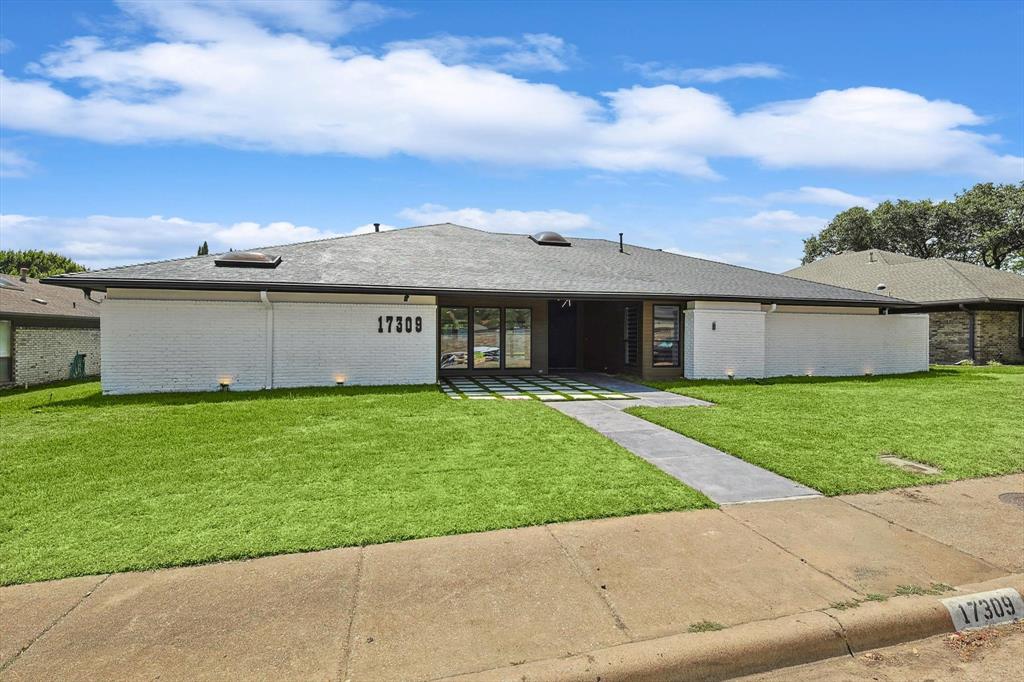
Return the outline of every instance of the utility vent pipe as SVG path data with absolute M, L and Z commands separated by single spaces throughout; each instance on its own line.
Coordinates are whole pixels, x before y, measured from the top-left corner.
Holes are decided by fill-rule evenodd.
M 373 223 L 375 232 L 379 232 L 380 230 L 380 223 Z
M 624 233 L 620 232 L 619 235 L 619 251 L 620 253 L 624 253 L 624 249 L 623 236 Z

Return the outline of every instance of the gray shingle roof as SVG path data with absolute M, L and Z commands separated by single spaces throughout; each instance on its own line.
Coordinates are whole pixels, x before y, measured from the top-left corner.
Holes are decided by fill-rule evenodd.
M 570 248 L 538 245 L 525 235 L 493 233 L 450 224 L 442 224 L 257 249 L 269 255 L 283 258 L 275 269 L 215 267 L 216 254 L 65 275 L 47 281 L 67 286 L 104 288 L 108 286 L 186 286 L 206 288 L 248 288 L 369 291 L 384 290 L 413 293 L 486 292 L 568 296 L 669 296 L 687 298 L 812 301 L 868 305 L 882 303 L 897 304 L 893 299 L 745 268 L 630 245 L 620 254 L 617 242 L 600 239 L 571 238 Z
M 979 302 L 1024 302 L 1024 276 L 949 259 L 921 259 L 881 250 L 855 251 L 828 257 L 786 272 L 787 275 L 812 281 L 874 292 L 879 284 L 886 284 L 887 292 L 899 298 L 925 304 Z
M 7 315 L 20 316 L 24 315 L 54 317 L 92 318 L 99 321 L 99 304 L 96 300 L 86 299 L 80 291 L 49 285 L 30 277 L 23 283 L 18 276 L 0 275 L 0 316 Z M 93 299 L 100 297 L 94 293 Z

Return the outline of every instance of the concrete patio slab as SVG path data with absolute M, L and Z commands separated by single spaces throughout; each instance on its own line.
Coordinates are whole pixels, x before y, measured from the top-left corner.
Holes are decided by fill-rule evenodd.
M 841 499 L 786 501 L 723 508 L 723 512 L 735 518 L 797 556 L 863 594 L 871 593 L 892 594 L 900 584 L 928 587 L 932 583 L 955 585 L 985 581 L 1003 575 L 1004 571 L 956 549 L 934 541 L 851 506 Z
M 342 549 L 188 568 L 112 575 L 84 601 L 16 660 L 4 674 L 7 680 L 72 679 L 291 679 L 302 680 L 335 678 L 344 649 L 359 554 L 359 549 Z
M 106 576 L 100 575 L 12 586 L 3 588 L 0 604 L 0 669 L 7 665 L 11 660 L 64 616 L 100 584 Z
M 520 662 L 590 650 L 628 641 L 599 592 L 580 575 L 546 527 L 528 528 L 421 540 L 366 548 L 352 633 L 352 654 L 349 677 L 358 680 L 421 679 L 472 672 Z
M 574 418 L 706 495 L 719 504 L 740 503 L 800 497 L 819 496 L 817 491 L 797 483 L 670 430 L 621 411 L 611 402 L 575 402 L 553 405 L 554 409 Z
M 551 526 L 551 530 L 593 584 L 603 591 L 633 637 L 641 639 L 685 631 L 691 624 L 704 620 L 729 625 L 792 614 L 856 597 L 852 591 L 799 560 L 719 511 L 702 511 L 658 514 Z
M 1024 509 L 999 498 L 1013 493 L 1024 494 L 1024 475 L 1018 475 L 962 481 L 953 486 L 943 485 L 901 489 L 881 493 L 845 496 L 841 498 L 847 503 L 950 546 L 1011 572 L 1024 572 Z M 993 523 L 993 519 L 1002 519 L 1002 523 Z

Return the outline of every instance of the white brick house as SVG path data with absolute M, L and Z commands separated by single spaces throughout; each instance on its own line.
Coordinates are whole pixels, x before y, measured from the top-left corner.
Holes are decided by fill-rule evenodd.
M 108 393 L 215 390 L 220 387 L 240 390 L 321 385 L 433 383 L 441 376 L 468 374 L 536 374 L 569 369 L 635 373 L 648 378 L 709 378 L 900 373 L 927 369 L 928 333 L 926 316 L 887 314 L 907 304 L 899 300 L 604 240 L 575 239 L 571 243 L 549 232 L 531 237 L 491 233 L 445 224 L 269 248 L 256 252 L 205 256 L 70 275 L 48 280 L 55 284 L 108 292 L 102 307 L 103 388 Z

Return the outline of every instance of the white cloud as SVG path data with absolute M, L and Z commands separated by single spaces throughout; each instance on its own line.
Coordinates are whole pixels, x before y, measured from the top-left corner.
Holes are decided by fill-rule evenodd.
M 1024 159 L 994 151 L 1001 141 L 970 129 L 986 121 L 968 107 L 895 89 L 867 87 L 825 91 L 803 100 L 778 102 L 738 113 L 722 97 L 678 85 L 634 86 L 588 98 L 550 84 L 513 77 L 492 65 L 450 64 L 425 49 L 392 49 L 379 56 L 315 40 L 305 3 L 230 3 L 135 3 L 129 8 L 167 39 L 127 46 L 93 37 L 81 37 L 42 57 L 29 79 L 0 74 L 0 117 L 8 128 L 112 143 L 185 142 L 309 154 L 333 153 L 369 157 L 403 154 L 422 158 L 552 167 L 583 167 L 603 171 L 665 171 L 705 178 L 717 177 L 710 160 L 725 157 L 748 159 L 771 168 L 820 167 L 876 171 L 969 173 L 981 179 L 1016 179 L 1024 176 Z M 352 24 L 337 19 L 326 33 L 348 30 Z M 319 2 L 317 12 L 335 7 Z
M 475 208 L 450 209 L 445 206 L 433 204 L 424 204 L 419 207 L 403 209 L 398 216 L 418 224 L 434 224 L 448 222 L 496 232 L 531 233 L 543 230 L 553 230 L 557 232 L 567 232 L 592 226 L 593 222 L 588 215 L 560 210 L 545 210 L 529 211 L 498 209 L 491 211 Z
M 765 63 L 743 63 L 707 68 L 682 68 L 666 65 L 659 62 L 644 62 L 626 64 L 629 69 L 637 72 L 649 79 L 681 83 L 718 83 L 726 80 L 737 79 L 777 79 L 785 76 L 784 71 L 778 66 Z
M 158 28 L 161 36 L 171 39 L 214 41 L 229 37 L 236 39 L 259 36 L 261 25 L 281 31 L 290 31 L 321 38 L 336 37 L 400 14 L 394 10 L 366 1 L 341 2 L 332 0 L 178 0 L 171 2 L 144 0 L 117 0 L 117 4 L 130 15 L 141 21 Z
M 843 209 L 858 206 L 870 209 L 877 205 L 878 201 L 871 197 L 852 194 L 838 189 L 824 187 L 804 186 L 797 189 L 780 191 L 767 193 L 759 197 L 754 197 L 738 195 L 728 195 L 712 197 L 711 202 L 752 206 L 762 206 L 776 204 L 822 205 Z
M 818 231 L 828 224 L 829 219 L 815 216 L 801 215 L 789 210 L 763 210 L 750 216 L 740 217 L 719 217 L 706 222 L 706 226 L 717 231 L 723 229 L 754 230 L 778 233 L 790 232 L 804 234 L 810 234 Z
M 19 152 L 8 148 L 0 148 L 0 178 L 18 178 L 27 176 L 35 167 L 35 163 Z
M 566 43 L 562 38 L 548 34 L 524 34 L 519 38 L 442 35 L 424 39 L 391 42 L 386 46 L 389 51 L 420 50 L 428 52 L 445 64 L 471 64 L 490 67 L 502 71 L 522 72 L 535 71 L 549 71 L 560 72 L 568 69 L 568 63 L 575 59 L 575 47 Z
M 57 218 L 6 214 L 0 216 L 0 231 L 4 239 L 4 248 L 53 250 L 93 268 L 194 255 L 200 244 L 207 240 L 212 252 L 253 248 L 372 232 L 373 225 L 362 225 L 350 231 L 331 231 L 285 222 L 272 222 L 265 225 L 253 222 L 226 224 L 194 221 L 176 217 L 166 218 L 162 216 L 130 217 L 95 215 L 79 218 Z M 393 227 L 383 225 L 381 230 Z

